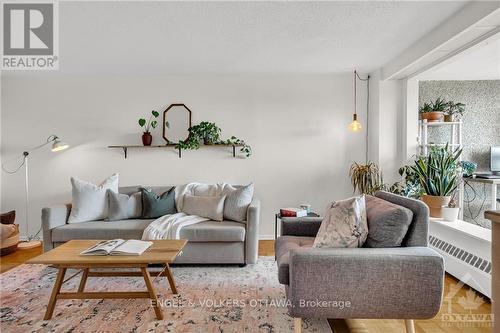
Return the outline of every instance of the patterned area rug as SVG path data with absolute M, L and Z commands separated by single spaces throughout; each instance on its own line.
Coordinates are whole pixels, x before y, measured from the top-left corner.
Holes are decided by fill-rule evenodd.
M 173 271 L 180 295 L 172 295 L 165 277 L 155 278 L 154 285 L 159 295 L 165 319 L 160 321 L 156 320 L 148 299 L 122 300 L 59 300 L 56 305 L 53 320 L 44 321 L 43 317 L 56 274 L 56 269 L 43 265 L 22 265 L 0 275 L 1 292 L 0 327 L 2 332 L 180 332 L 293 332 L 293 320 L 287 313 L 284 287 L 278 283 L 276 264 L 273 257 L 260 257 L 258 263 L 241 268 L 237 266 L 186 266 L 174 267 Z M 104 278 L 90 277 L 87 283 L 86 291 L 106 290 L 111 291 L 145 291 L 144 280 L 140 277 L 110 277 Z M 303 323 L 303 332 L 331 332 L 327 320 L 305 319 Z M 79 282 L 79 275 L 63 285 L 63 291 L 76 290 Z M 65 277 L 71 276 L 75 271 L 69 270 Z

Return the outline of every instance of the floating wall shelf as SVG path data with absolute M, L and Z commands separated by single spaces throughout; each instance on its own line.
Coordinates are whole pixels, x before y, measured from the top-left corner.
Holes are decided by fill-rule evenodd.
M 124 157 L 127 158 L 128 150 L 129 148 L 134 149 L 140 149 L 169 148 L 173 148 L 177 145 L 175 144 L 168 144 L 164 145 L 153 145 L 149 146 L 137 145 L 112 145 L 108 146 L 108 148 L 117 149 L 122 149 L 124 153 Z M 243 145 L 222 144 L 218 144 L 208 145 L 200 144 L 200 147 L 232 147 L 233 158 L 234 157 L 236 157 L 236 147 L 242 147 Z M 179 158 L 183 157 L 182 156 L 182 149 L 178 148 L 177 149 Z

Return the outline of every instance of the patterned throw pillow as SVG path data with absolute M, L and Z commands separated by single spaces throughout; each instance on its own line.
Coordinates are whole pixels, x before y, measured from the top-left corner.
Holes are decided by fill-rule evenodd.
M 313 247 L 322 248 L 346 248 L 361 247 L 366 240 L 368 232 L 365 203 L 365 196 L 355 197 L 344 200 L 333 202 L 328 206 L 327 211 L 321 225 L 314 242 Z

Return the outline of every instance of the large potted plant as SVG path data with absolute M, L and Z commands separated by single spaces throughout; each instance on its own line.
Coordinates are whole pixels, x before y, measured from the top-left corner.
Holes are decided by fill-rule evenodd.
M 152 136 L 150 130 L 152 127 L 154 130 L 157 126 L 157 120 L 153 120 L 159 116 L 159 115 L 158 111 L 152 110 L 151 114 L 147 122 L 146 119 L 142 118 L 138 120 L 139 126 L 144 129 L 142 137 L 142 141 L 144 146 L 150 146 L 152 143 Z
M 355 162 L 350 166 L 349 174 L 353 188 L 353 192 L 357 192 L 361 194 L 368 194 L 372 195 L 377 191 L 385 188 L 383 181 L 383 177 L 381 172 L 377 164 L 372 162 L 368 162 L 367 164 L 359 164 Z
M 420 117 L 423 121 L 424 119 L 430 122 L 437 122 L 442 121 L 445 112 L 449 104 L 442 98 L 438 98 L 433 102 L 426 102 L 419 108 Z
M 420 184 L 425 192 L 421 198 L 429 207 L 431 217 L 442 217 L 442 207 L 448 206 L 452 195 L 457 188 L 459 176 L 459 164 L 458 160 L 463 149 L 457 149 L 453 152 L 449 150 L 448 145 L 444 147 L 436 147 L 432 149 L 428 155 L 419 157 L 411 168 L 418 176 Z

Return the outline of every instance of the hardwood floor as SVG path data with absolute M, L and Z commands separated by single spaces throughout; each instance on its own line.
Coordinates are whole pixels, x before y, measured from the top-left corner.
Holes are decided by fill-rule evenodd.
M 416 333 L 487 333 L 492 332 L 491 313 L 491 305 L 488 299 L 471 289 L 465 286 L 456 291 L 458 282 L 453 276 L 446 275 L 445 284 L 444 298 L 440 313 L 434 318 L 430 320 L 416 320 L 415 325 Z M 354 333 L 398 333 L 405 332 L 404 320 L 350 320 L 344 321 L 334 320 L 330 320 L 330 324 L 335 326 L 335 333 L 349 332 Z M 19 250 L 12 254 L 0 258 L 0 272 L 4 272 L 21 264 L 33 257 L 42 253 L 42 247 L 26 250 Z M 270 240 L 262 240 L 259 244 L 259 256 L 274 256 L 274 241 Z

